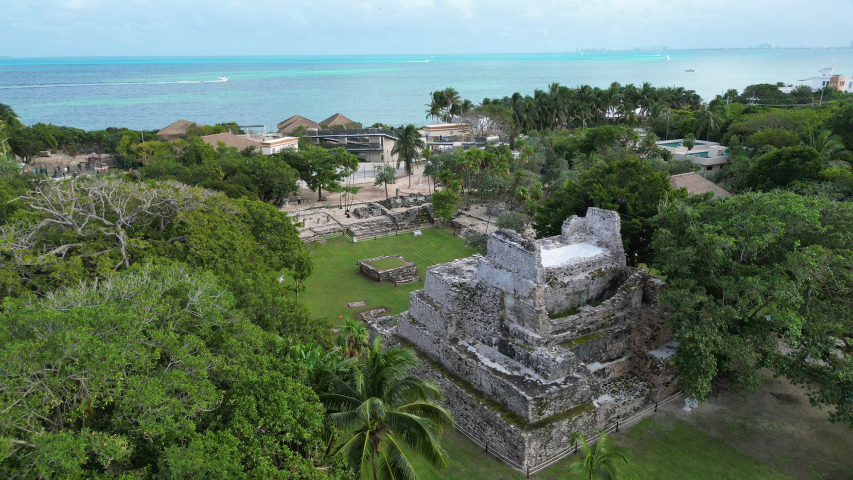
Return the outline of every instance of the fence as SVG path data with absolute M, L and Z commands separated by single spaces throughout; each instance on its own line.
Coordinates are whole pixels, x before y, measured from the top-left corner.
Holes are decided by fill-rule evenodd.
M 578 446 L 575 444 L 558 453 L 549 459 L 534 466 L 530 466 L 524 467 L 497 452 L 489 450 L 488 443 L 482 441 L 469 432 L 462 428 L 455 426 L 457 431 L 490 454 L 502 462 L 524 474 L 528 477 L 537 473 L 557 463 L 572 454 L 578 452 Z M 670 403 L 682 395 L 682 392 L 678 392 L 663 400 L 658 402 L 624 420 L 618 420 L 613 424 L 600 433 L 587 438 L 587 443 L 591 445 L 598 441 L 603 434 L 618 432 L 620 426 L 626 426 L 652 413 L 657 413 L 658 407 Z

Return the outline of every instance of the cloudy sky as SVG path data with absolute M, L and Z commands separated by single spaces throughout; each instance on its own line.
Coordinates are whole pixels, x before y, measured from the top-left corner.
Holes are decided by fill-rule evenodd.
M 500 53 L 568 51 L 583 48 L 629 48 L 664 44 L 674 48 L 746 47 L 765 43 L 787 46 L 849 46 L 853 40 L 853 0 L 826 0 L 814 4 L 797 0 L 298 0 L 0 0 L 0 56 L 254 55 L 444 53 Z

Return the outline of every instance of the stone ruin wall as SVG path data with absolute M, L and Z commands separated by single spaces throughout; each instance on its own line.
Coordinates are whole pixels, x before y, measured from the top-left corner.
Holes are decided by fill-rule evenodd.
M 376 257 L 358 262 L 360 272 L 366 276 L 378 282 L 390 282 L 396 284 L 411 283 L 419 279 L 417 264 L 406 259 L 398 255 L 392 255 L 390 256 Z M 380 270 L 369 263 L 374 261 L 391 257 L 395 257 L 409 264 L 385 270 Z
M 461 429 L 490 444 L 494 450 L 514 462 L 530 466 L 541 463 L 566 448 L 570 434 L 578 430 L 593 434 L 618 418 L 625 418 L 649 400 L 661 399 L 674 391 L 674 377 L 664 361 L 651 357 L 648 352 L 668 341 L 669 333 L 658 297 L 665 284 L 641 271 L 627 269 L 618 230 L 618 218 L 592 208 L 585 219 L 571 218 L 563 225 L 563 235 L 542 241 L 538 244 L 568 245 L 581 241 L 606 249 L 610 252 L 544 269 L 537 243 L 503 231 L 490 237 L 488 257 L 476 256 L 429 268 L 424 289 L 410 293 L 410 309 L 399 316 L 395 327 L 390 321 L 370 323 L 371 331 L 415 347 L 419 353 L 430 360 L 421 368 L 441 385 L 448 404 Z M 598 404 L 608 382 L 619 377 L 619 384 L 629 372 L 654 385 L 651 392 L 624 402 Z M 564 306 L 555 304 L 546 309 L 550 297 L 572 297 L 577 304 L 576 310 L 562 318 L 551 318 L 548 310 Z
M 644 405 L 642 398 L 625 405 L 609 405 L 593 410 L 581 411 L 574 415 L 537 426 L 509 420 L 501 413 L 490 407 L 479 392 L 472 392 L 471 387 L 429 357 L 423 357 L 424 352 L 417 347 L 417 351 L 422 357 L 422 361 L 415 374 L 436 382 L 444 393 L 444 402 L 452 413 L 455 424 L 465 433 L 488 445 L 488 451 L 499 455 L 523 467 L 533 467 L 551 459 L 567 448 L 572 434 L 579 431 L 592 435 L 612 425 L 615 421 L 627 418 Z M 393 317 L 383 317 L 370 324 L 371 339 L 378 335 L 385 335 L 387 346 L 415 347 L 397 335 Z

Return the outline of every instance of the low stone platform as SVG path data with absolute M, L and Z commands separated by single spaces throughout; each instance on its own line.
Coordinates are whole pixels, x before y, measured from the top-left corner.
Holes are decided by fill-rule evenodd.
M 360 272 L 366 276 L 378 282 L 390 282 L 395 284 L 400 284 L 411 283 L 418 280 L 417 264 L 398 255 L 389 255 L 387 256 L 377 257 L 358 261 Z

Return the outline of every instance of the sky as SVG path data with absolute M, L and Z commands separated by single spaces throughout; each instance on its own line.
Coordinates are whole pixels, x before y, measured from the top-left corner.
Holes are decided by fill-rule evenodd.
M 817 7 L 801 0 L 297 0 L 0 0 L 0 56 L 22 57 L 43 56 L 182 56 L 205 55 L 327 55 L 557 52 L 599 48 L 623 49 L 665 45 L 671 48 L 741 48 L 767 43 L 783 46 L 850 46 L 853 41 L 853 0 L 825 0 Z

